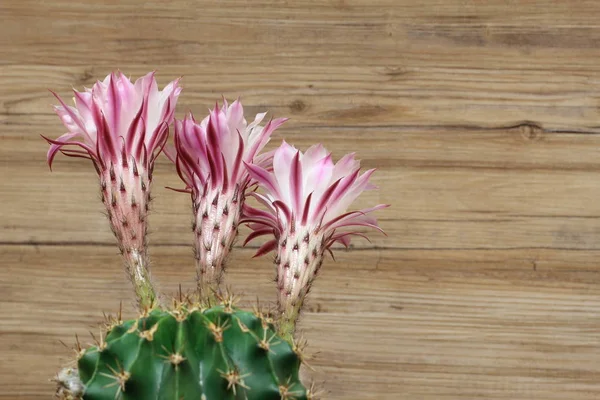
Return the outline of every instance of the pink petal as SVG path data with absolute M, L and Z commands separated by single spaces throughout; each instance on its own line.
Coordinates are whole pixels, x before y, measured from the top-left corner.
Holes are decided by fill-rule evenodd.
M 289 184 L 290 186 L 291 198 L 293 209 L 295 215 L 300 215 L 302 211 L 303 195 L 303 189 L 302 170 L 300 162 L 300 153 L 298 150 L 295 155 L 291 165 L 290 180 Z
M 297 153 L 297 151 L 294 147 L 283 141 L 280 147 L 275 152 L 273 160 L 273 167 L 274 173 L 277 183 L 279 189 L 280 199 L 292 207 L 291 201 L 290 172 L 291 172 L 290 167 L 293 159 Z
M 258 257 L 263 255 L 277 248 L 278 241 L 275 239 L 272 240 L 267 242 L 261 246 L 253 257 Z
M 47 161 L 51 170 L 52 166 L 53 160 L 58 151 L 60 151 L 63 146 L 72 145 L 78 146 L 82 148 L 89 154 L 91 158 L 96 159 L 97 157 L 96 153 L 87 145 L 83 143 L 79 142 L 74 142 L 68 141 L 78 135 L 75 133 L 66 133 L 61 136 L 57 139 L 53 140 L 41 135 L 51 146 L 47 154 Z
M 259 155 L 254 158 L 253 164 L 254 164 L 263 168 L 270 172 L 272 172 L 272 162 L 275 150 L 271 150 L 271 151 L 266 152 Z
M 352 185 L 346 188 L 344 192 L 338 192 L 332 199 L 333 207 L 329 208 L 326 215 L 326 219 L 329 219 L 331 216 L 339 214 L 345 211 L 365 189 L 368 184 L 368 180 L 375 170 L 371 169 L 364 173 L 354 181 Z M 358 170 L 354 173 L 357 174 Z
M 137 159 L 141 159 L 143 154 L 148 152 L 148 148 L 146 146 L 146 141 L 145 139 L 147 135 L 146 134 L 147 127 L 146 122 L 143 116 L 141 115 L 137 124 L 136 128 L 139 133 L 139 137 L 137 137 L 135 141 L 138 143 L 133 147 L 132 151 L 132 155 Z
M 163 150 L 167 142 L 169 134 L 169 128 L 166 122 L 162 122 L 156 135 L 157 140 L 156 145 L 153 152 L 150 160 L 150 164 L 154 164 L 154 161 Z
M 343 156 L 335 165 L 333 170 L 332 179 L 338 179 L 346 175 L 352 174 L 360 168 L 360 162 L 354 159 L 356 153 L 350 153 Z
M 332 181 L 332 174 L 334 167 L 334 165 L 330 154 L 326 154 L 319 158 L 307 159 L 306 154 L 305 154 L 302 161 L 304 173 L 304 186 L 307 188 L 312 188 L 315 195 L 315 199 L 319 199 Z M 324 147 L 322 150 L 312 151 L 317 155 L 322 155 L 325 151 Z M 338 178 L 333 180 L 334 181 L 340 178 Z
M 83 92 L 83 93 L 73 90 L 75 101 L 76 107 L 80 116 L 81 116 L 84 127 L 85 128 L 83 132 L 90 144 L 96 142 L 96 128 L 93 117 L 91 109 L 93 101 L 91 92 Z
M 223 192 L 227 192 L 229 188 L 229 180 L 227 168 L 227 163 L 225 159 L 225 157 L 222 152 L 221 154 L 222 162 L 223 173 L 222 171 L 223 177 L 222 190 Z
M 102 111 L 99 111 L 99 116 L 100 126 L 98 130 L 98 142 L 102 144 L 101 148 L 104 151 L 99 155 L 107 161 L 116 162 L 118 157 L 119 153 L 115 139 L 109 128 L 108 123 Z
M 273 202 L 273 204 L 277 209 L 278 210 L 282 212 L 286 219 L 286 222 L 290 222 L 293 218 L 293 216 L 292 212 L 287 205 L 283 202 L 279 200 L 277 200 Z
M 304 154 L 303 160 L 308 164 L 316 164 L 320 160 L 328 156 L 328 152 L 321 143 L 312 146 L 307 149 Z
M 251 162 L 257 155 L 260 151 L 268 142 L 272 133 L 288 120 L 285 118 L 278 118 L 280 119 L 271 120 L 257 135 L 249 138 L 249 141 L 251 144 L 247 153 L 246 160 L 247 162 Z
M 364 216 L 357 216 L 336 224 L 336 229 L 353 226 L 360 226 L 369 227 L 377 230 L 384 234 L 386 233 L 378 226 L 375 218 Z
M 304 225 L 308 222 L 308 218 L 310 209 L 312 194 L 314 193 L 310 193 L 307 198 L 304 206 L 303 211 L 301 222 L 302 225 Z
M 362 225 L 362 222 L 367 222 L 371 225 L 376 224 L 376 220 L 374 219 L 365 220 L 365 218 L 371 218 L 366 216 L 366 214 L 382 209 L 389 207 L 389 205 L 385 204 L 381 204 L 376 206 L 362 210 L 349 212 L 339 216 L 326 223 L 322 228 L 328 230 L 333 230 L 342 227 L 355 225 L 355 222 Z M 380 229 L 377 225 L 376 229 Z
M 62 107 L 61 112 L 63 112 L 71 118 L 69 124 L 65 123 L 63 118 L 61 115 L 61 119 L 67 128 L 68 129 L 71 121 L 80 129 L 82 134 L 86 132 L 85 127 L 79 117 L 73 109 L 73 108 L 65 104 L 58 94 L 52 91 L 51 92 L 57 99 L 60 103 Z M 56 108 L 57 112 L 60 109 Z
M 247 126 L 247 131 L 251 131 L 261 123 L 264 118 L 266 114 L 266 111 L 265 113 L 261 113 L 257 114 L 254 121 Z
M 135 141 L 136 138 L 142 142 L 143 142 L 143 138 L 145 127 L 142 120 L 142 107 L 140 107 L 129 127 L 128 132 L 126 136 L 126 149 L 129 154 L 135 154 L 133 153 Z
M 212 114 L 206 129 L 207 137 L 207 141 L 208 159 L 210 167 L 211 175 L 215 185 L 219 185 L 222 183 L 223 175 L 223 168 L 221 158 L 220 138 L 222 135 L 222 125 L 220 124 L 218 112 L 218 104 Z
M 202 170 L 197 162 L 193 159 L 191 155 L 188 151 L 183 145 L 181 140 L 181 136 L 177 132 L 177 125 L 176 123 L 175 145 L 177 152 L 177 158 L 180 163 L 180 165 L 185 166 L 185 169 L 190 171 L 189 175 L 190 181 L 184 180 L 189 186 L 193 185 L 193 181 L 191 179 L 191 175 L 194 174 L 200 178 L 201 182 L 205 182 L 205 177 Z M 180 173 L 180 175 L 183 180 L 183 177 Z
M 167 135 L 168 133 L 168 127 L 169 123 L 164 119 L 157 123 L 155 128 L 147 138 L 146 142 L 147 149 L 149 153 L 154 153 L 155 149 L 160 146 L 165 137 L 163 137 L 165 129 L 167 129 Z M 166 107 L 170 109 L 170 99 L 168 99 Z
M 108 107 L 104 111 L 108 124 L 113 132 L 120 132 L 120 124 L 119 124 L 121 116 L 121 97 L 118 89 L 117 88 L 117 78 L 113 71 L 113 73 L 110 76 L 108 89 L 107 94 Z
M 252 197 L 254 198 L 266 207 L 270 212 L 274 213 L 276 212 L 276 208 L 272 205 L 272 200 L 268 198 L 268 197 L 256 192 L 252 192 L 247 194 L 248 197 Z
M 243 207 L 243 217 L 247 217 L 257 219 L 255 218 L 260 218 L 266 221 L 274 221 L 275 219 L 273 215 L 267 212 L 253 207 L 248 205 L 249 204 L 244 204 Z
M 278 222 L 273 220 L 266 220 L 258 218 L 250 217 L 244 217 L 240 219 L 240 224 L 249 224 L 249 223 L 266 226 L 272 227 L 272 229 L 277 230 L 278 228 Z
M 276 197 L 280 197 L 279 194 L 278 186 L 272 174 L 268 173 L 267 171 L 260 167 L 244 162 L 244 166 L 245 165 L 251 177 L 256 180 L 259 184 L 263 185 L 272 195 Z
M 243 111 L 243 107 L 241 103 L 238 99 L 231 104 L 231 106 L 226 108 L 226 118 L 230 132 L 244 132 L 246 128 L 246 122 L 244 118 Z M 224 104 L 227 102 L 224 100 Z
M 364 234 L 363 233 L 351 231 L 352 232 L 346 232 L 335 234 L 331 237 L 327 244 L 327 246 L 331 246 L 332 245 L 337 241 L 338 241 L 343 244 L 346 248 L 348 248 L 351 240 L 348 236 L 352 236 L 353 235 L 362 237 L 368 241 L 370 243 L 371 243 L 370 239 Z
M 239 176 L 242 165 L 243 160 L 244 148 L 244 142 L 241 135 L 238 131 L 238 148 L 233 165 L 233 170 L 231 176 L 232 182 L 238 182 L 241 180 Z
M 47 153 L 47 162 L 50 169 L 51 171 L 52 169 L 52 165 L 54 158 L 56 154 L 61 148 L 64 144 L 59 144 L 53 143 L 50 139 L 45 137 L 46 136 L 41 135 L 47 142 L 51 144 L 51 145 Z M 70 133 L 63 135 L 58 139 L 63 138 L 67 135 L 75 136 L 78 134 L 74 133 Z
M 266 235 L 273 234 L 273 228 L 262 228 L 264 229 L 253 230 L 255 231 L 251 232 L 245 240 L 243 244 L 243 246 L 244 246 L 252 240 L 258 237 Z
M 340 183 L 342 178 L 336 181 L 331 185 L 330 185 L 321 198 L 313 214 L 314 214 L 315 218 L 319 218 L 321 216 L 326 212 L 329 200 L 335 191 L 337 187 Z

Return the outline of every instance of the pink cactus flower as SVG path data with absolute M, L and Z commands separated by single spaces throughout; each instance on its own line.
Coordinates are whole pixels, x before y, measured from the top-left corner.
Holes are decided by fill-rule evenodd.
M 147 216 L 153 169 L 155 160 L 167 142 L 169 127 L 173 120 L 176 103 L 181 90 L 176 79 L 159 92 L 153 72 L 133 83 L 120 72 L 116 72 L 81 92 L 74 90 L 74 106 L 68 105 L 55 93 L 60 105 L 54 108 L 69 132 L 54 140 L 44 137 L 50 145 L 47 157 L 50 168 L 57 152 L 70 156 L 91 159 L 100 179 L 102 199 L 107 209 L 111 227 L 116 237 L 142 306 L 149 306 L 155 296 L 149 280 L 146 244 Z
M 388 206 L 380 205 L 358 211 L 345 211 L 364 190 L 375 188 L 368 181 L 374 170 L 359 173 L 360 163 L 354 159 L 354 154 L 348 154 L 334 164 L 330 155 L 321 144 L 310 147 L 304 154 L 284 142 L 274 153 L 272 173 L 258 165 L 246 164 L 250 175 L 267 191 L 265 195 L 257 193 L 251 194 L 266 207 L 266 211 L 245 205 L 243 222 L 247 222 L 253 231 L 248 237 L 246 242 L 263 235 L 274 235 L 273 239 L 266 242 L 257 252 L 257 256 L 276 249 L 277 255 L 275 261 L 277 268 L 278 302 L 282 318 L 282 330 L 292 330 L 303 302 L 322 264 L 325 252 L 337 241 L 348 247 L 352 235 L 367 237 L 355 229 L 359 227 L 370 227 L 381 231 L 376 220 L 367 214 Z
M 207 117 L 198 124 L 191 114 L 180 121 L 176 119 L 174 139 L 175 148 L 166 152 L 167 156 L 174 162 L 179 175 L 186 186 L 183 191 L 191 194 L 193 204 L 194 216 L 193 230 L 195 235 L 195 246 L 198 286 L 201 292 L 217 289 L 224 271 L 224 263 L 238 233 L 238 228 L 245 197 L 245 191 L 251 180 L 243 163 L 255 163 L 266 166 L 272 154 L 258 154 L 269 141 L 271 135 L 286 119 L 273 119 L 263 127 L 259 125 L 264 118 L 266 113 L 257 114 L 254 121 L 248 124 L 243 115 L 243 107 L 239 99 L 230 105 L 224 100 L 221 109 L 217 104 Z

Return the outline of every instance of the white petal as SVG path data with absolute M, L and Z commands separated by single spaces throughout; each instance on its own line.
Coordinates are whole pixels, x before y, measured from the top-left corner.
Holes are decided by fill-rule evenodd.
M 291 163 L 297 151 L 294 147 L 283 141 L 282 145 L 275 152 L 273 160 L 273 167 L 276 180 L 280 190 L 281 199 L 286 205 L 291 205 L 290 177 Z

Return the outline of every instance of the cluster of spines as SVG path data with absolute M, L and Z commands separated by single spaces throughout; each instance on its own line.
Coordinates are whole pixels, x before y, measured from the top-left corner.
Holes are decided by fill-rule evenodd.
M 293 337 L 296 322 L 305 300 L 312 287 L 314 281 L 320 270 L 323 263 L 325 250 L 329 250 L 327 246 L 328 238 L 318 231 L 311 232 L 307 230 L 297 231 L 293 222 L 287 235 L 277 239 L 277 254 L 274 261 L 277 270 L 275 281 L 278 292 L 278 302 L 280 318 L 280 334 L 290 341 Z
M 291 275 L 294 282 L 298 282 L 304 273 L 311 272 L 301 297 L 302 298 L 306 296 L 310 290 L 313 282 L 319 271 L 323 263 L 323 253 L 327 250 L 325 237 L 322 236 L 311 244 L 310 235 L 307 231 L 301 240 L 297 240 L 294 230 L 289 235 L 281 240 L 278 245 L 282 249 L 278 253 L 274 260 L 278 274 L 275 280 L 280 296 L 289 297 L 292 295 L 292 288 L 286 287 L 284 277 L 286 275 Z M 302 263 L 296 263 L 294 271 L 290 271 L 291 265 L 290 258 L 295 254 L 297 258 L 300 254 L 303 258 Z M 314 264 L 314 271 L 310 271 L 310 266 Z M 287 255 L 285 259 L 281 259 L 281 254 Z M 296 306 L 295 299 L 291 306 Z
M 114 361 L 110 361 L 102 354 L 111 352 L 111 344 L 120 338 L 130 335 L 137 335 L 140 349 L 143 342 L 152 343 L 159 335 L 159 341 L 166 339 L 165 332 L 159 332 L 159 322 L 171 317 L 179 323 L 200 318 L 223 356 L 225 368 L 214 368 L 229 393 L 228 398 L 252 399 L 252 390 L 261 391 L 260 387 L 248 383 L 256 371 L 237 368 L 243 358 L 226 356 L 228 341 L 235 344 L 235 331 L 248 336 L 265 355 L 270 365 L 270 378 L 260 383 L 268 385 L 268 380 L 274 378 L 276 382 L 277 397 L 264 397 L 284 400 L 317 399 L 313 385 L 308 390 L 298 381 L 298 367 L 307 360 L 303 352 L 305 341 L 295 341 L 288 343 L 277 336 L 270 311 L 264 311 L 257 305 L 252 313 L 239 311 L 236 307 L 237 297 L 228 293 L 217 296 L 220 304 L 215 306 L 191 301 L 190 297 L 179 296 L 169 311 L 146 308 L 138 319 L 123 322 L 120 309 L 116 316 L 106 316 L 105 328 L 107 334 L 93 335 L 95 345 L 84 350 L 77 339 L 75 350 L 82 384 L 89 384 L 94 379 L 101 383 L 102 395 L 98 396 L 93 393 L 86 392 L 90 397 L 65 396 L 64 386 L 60 392 L 64 399 L 94 398 L 107 398 L 102 390 L 114 390 L 115 398 L 130 399 L 125 396 L 131 388 L 128 384 L 134 380 L 136 372 L 127 367 L 126 363 L 113 354 Z M 170 363 L 175 370 L 188 361 L 188 356 L 197 357 L 184 348 L 186 344 L 182 343 L 166 346 L 161 343 L 160 347 L 163 354 L 154 354 L 163 362 Z M 289 364 L 295 365 L 292 369 L 293 373 L 286 378 L 278 375 L 278 370 L 289 370 Z M 276 354 L 280 351 L 287 354 L 286 358 L 277 359 Z M 94 372 L 90 374 L 90 368 L 95 362 Z M 209 400 L 213 399 L 204 395 L 200 399 Z M 100 367 L 101 356 L 106 363 Z M 253 325 L 260 324 L 260 329 Z M 211 380 L 211 384 L 218 384 Z M 100 387 L 97 383 L 95 389 Z
M 195 236 L 194 247 L 194 254 L 197 266 L 197 282 L 201 285 L 200 290 L 206 291 L 209 286 L 219 286 L 225 271 L 226 258 L 231 251 L 238 233 L 239 223 L 241 216 L 241 204 L 244 200 L 238 184 L 232 192 L 223 192 L 219 189 L 215 190 L 209 190 L 209 183 L 205 183 L 203 193 L 192 191 L 192 199 L 194 219 L 192 223 L 192 230 Z
M 117 243 L 122 254 L 126 256 L 133 250 L 147 249 L 147 229 L 146 220 L 151 200 L 149 186 L 151 179 L 152 171 L 145 172 L 142 167 L 138 167 L 136 159 L 132 158 L 128 163 L 125 157 L 122 166 L 118 170 L 122 172 L 117 176 L 114 165 L 112 163 L 106 172 L 99 172 L 100 177 L 101 199 L 107 210 L 107 216 L 110 222 L 111 229 L 117 239 Z

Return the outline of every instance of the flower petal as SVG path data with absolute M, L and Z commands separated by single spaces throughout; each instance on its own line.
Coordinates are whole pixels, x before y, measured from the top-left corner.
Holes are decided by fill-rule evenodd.
M 275 239 L 272 240 L 267 242 L 260 247 L 253 257 L 258 257 L 263 255 L 277 248 L 277 243 L 279 242 Z
M 247 243 L 256 238 L 262 236 L 270 234 L 273 234 L 273 229 L 271 228 L 261 228 L 263 229 L 259 229 L 255 230 L 248 235 L 243 244 L 245 247 Z
M 171 82 L 163 91 L 159 92 L 152 72 L 133 83 L 119 71 L 110 74 L 103 80 L 95 83 L 91 89 L 86 89 L 82 92 L 74 91 L 75 107 L 66 105 L 56 93 L 52 92 L 61 105 L 55 108 L 61 119 L 70 132 L 81 134 L 81 143 L 97 162 L 97 167 L 102 168 L 111 164 L 122 163 L 125 167 L 132 159 L 152 164 L 164 146 L 168 132 L 168 125 L 172 122 L 175 105 L 180 89 L 177 84 L 178 80 Z M 59 149 L 54 146 L 49 151 L 52 160 Z M 66 155 L 74 155 L 79 153 L 67 150 Z M 144 169 L 151 170 L 153 165 L 144 165 Z M 150 153 L 150 158 L 145 157 Z
M 280 199 L 279 191 L 277 183 L 272 174 L 271 174 L 264 169 L 255 165 L 249 164 L 245 162 L 244 163 L 251 177 L 253 178 L 266 188 L 272 194 L 276 197 Z
M 274 173 L 279 191 L 279 195 L 278 197 L 286 203 L 291 205 L 291 201 L 290 172 L 290 167 L 293 159 L 297 152 L 295 148 L 284 141 L 282 144 L 275 152 L 273 160 L 273 165 Z

